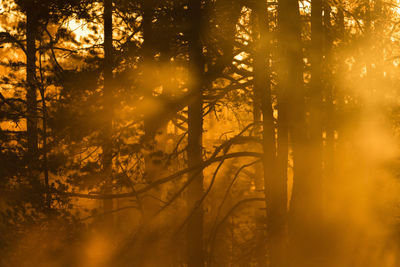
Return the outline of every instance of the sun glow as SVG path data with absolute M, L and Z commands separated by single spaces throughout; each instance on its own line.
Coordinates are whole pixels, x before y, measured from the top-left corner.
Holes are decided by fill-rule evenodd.
M 393 7 L 394 12 L 398 14 L 399 16 L 400 14 L 400 0 L 396 0 L 396 2 L 394 6 Z
M 79 41 L 86 37 L 90 34 L 91 30 L 88 28 L 88 24 L 81 20 L 72 19 L 67 22 L 67 29 L 75 34 L 75 38 L 78 42 Z

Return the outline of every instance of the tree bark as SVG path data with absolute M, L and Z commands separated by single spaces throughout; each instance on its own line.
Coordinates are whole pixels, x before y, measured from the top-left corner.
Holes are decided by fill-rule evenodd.
M 312 78 L 310 86 L 309 104 L 308 109 L 310 115 L 307 122 L 306 107 L 305 102 L 306 94 L 303 77 L 303 62 L 301 34 L 301 22 L 298 1 L 281 1 L 279 12 L 280 24 L 280 41 L 283 48 L 282 55 L 282 65 L 287 71 L 281 70 L 280 82 L 283 90 L 287 90 L 288 116 L 289 133 L 293 152 L 293 186 L 290 207 L 289 226 L 292 266 L 322 266 L 323 254 L 321 239 L 322 209 L 321 181 L 322 161 L 322 129 L 321 122 L 322 102 L 322 85 L 321 80 L 322 54 L 322 0 L 312 0 L 312 41 L 311 52 Z
M 312 0 L 311 27 L 311 46 L 310 57 L 311 69 L 310 100 L 310 135 L 313 160 L 310 176 L 312 176 L 313 183 L 316 188 L 312 190 L 321 192 L 322 159 L 322 118 L 323 110 L 322 106 L 323 88 L 322 78 L 323 76 L 323 48 L 324 44 L 323 37 L 323 23 L 322 18 L 323 0 Z
M 27 2 L 26 13 L 26 63 L 27 67 L 26 71 L 27 93 L 26 91 L 27 111 L 26 115 L 27 125 L 28 168 L 30 178 L 32 183 L 37 183 L 36 171 L 38 170 L 38 127 L 37 112 L 37 97 L 36 74 L 36 47 L 35 43 L 36 39 L 37 24 L 37 16 L 35 13 L 34 4 L 34 0 L 30 0 Z
M 335 117 L 334 94 L 334 86 L 331 81 L 333 81 L 331 65 L 333 62 L 332 54 L 333 42 L 333 38 L 331 30 L 332 27 L 330 13 L 331 15 L 331 9 L 330 4 L 325 1 L 324 4 L 324 54 L 325 52 L 324 66 L 323 70 L 325 96 L 325 114 L 324 125 L 326 136 L 325 141 L 324 170 L 324 180 L 326 191 L 326 199 L 331 199 L 334 191 L 335 169 L 334 158 L 335 160 Z
M 279 169 L 284 166 L 278 164 L 275 133 L 275 126 L 273 114 L 271 94 L 270 61 L 270 43 L 269 22 L 267 6 L 267 1 L 259 1 L 254 10 L 256 19 L 259 36 L 256 40 L 254 57 L 254 87 L 255 99 L 259 99 L 263 121 L 263 129 L 262 131 L 264 160 L 263 158 L 264 190 L 266 203 L 267 249 L 269 256 L 270 267 L 284 266 L 284 256 L 286 251 L 285 244 L 286 213 L 287 199 L 287 183 L 286 176 L 281 176 Z
M 311 167 L 311 151 L 307 131 L 305 101 L 305 90 L 303 82 L 303 62 L 301 34 L 301 22 L 298 1 L 282 0 L 278 2 L 278 41 L 280 49 L 279 54 L 280 60 L 278 72 L 278 78 L 280 94 L 280 113 L 282 104 L 284 105 L 287 116 L 288 129 L 293 153 L 293 184 L 288 225 L 290 237 L 290 265 L 295 266 L 313 266 L 313 261 L 311 256 L 313 248 L 308 240 L 312 237 L 313 217 L 311 197 L 313 184 L 312 178 L 309 174 Z
M 108 194 L 112 193 L 112 162 L 113 158 L 112 151 L 113 108 L 113 91 L 112 87 L 113 73 L 113 51 L 112 36 L 113 32 L 112 27 L 112 16 L 113 4 L 112 0 L 104 0 L 104 57 L 103 76 L 104 80 L 103 101 L 103 114 L 104 118 L 103 139 L 103 151 L 102 160 L 104 180 L 105 182 L 104 193 Z M 113 208 L 113 199 L 105 199 L 104 203 L 105 223 L 105 227 L 111 230 L 113 226 L 113 216 L 111 212 Z
M 189 38 L 189 90 L 194 94 L 188 106 L 188 145 L 187 150 L 188 164 L 189 168 L 202 163 L 202 142 L 203 120 L 203 102 L 202 98 L 204 65 L 202 52 L 201 33 L 202 27 L 201 4 L 201 0 L 191 0 L 189 3 L 189 17 L 191 21 L 191 27 L 188 32 Z M 196 210 L 191 217 L 187 225 L 187 259 L 188 267 L 199 267 L 204 266 L 203 235 L 203 210 L 199 201 L 203 194 L 203 176 L 202 172 L 194 172 L 189 174 L 189 178 L 193 175 L 198 175 L 188 187 L 187 194 L 187 204 L 189 212 L 195 208 Z

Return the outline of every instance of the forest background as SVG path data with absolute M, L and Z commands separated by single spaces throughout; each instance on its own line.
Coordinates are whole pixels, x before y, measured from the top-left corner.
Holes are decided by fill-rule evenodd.
M 349 266 L 394 267 L 400 264 L 399 186 L 400 102 L 400 0 L 320 0 L 304 1 L 282 0 L 82 0 L 1 0 L 0 5 L 0 266 L 233 266 L 310 267 Z

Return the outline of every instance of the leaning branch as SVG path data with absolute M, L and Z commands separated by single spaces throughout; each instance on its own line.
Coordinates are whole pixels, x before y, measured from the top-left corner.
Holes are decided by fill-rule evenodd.
M 26 48 L 25 47 L 22 42 L 10 34 L 11 33 L 5 32 L 0 32 L 0 43 L 14 43 L 16 44 L 22 49 L 25 54 L 27 54 Z
M 168 176 L 160 179 L 148 185 L 141 189 L 136 190 L 136 192 L 132 192 L 116 194 L 104 194 L 90 193 L 88 194 L 71 192 L 53 191 L 53 193 L 63 196 L 69 197 L 73 197 L 91 199 L 114 199 L 132 197 L 142 194 L 160 185 L 168 182 L 178 178 L 187 173 L 200 169 L 204 168 L 216 162 L 233 158 L 246 157 L 251 157 L 262 158 L 262 153 L 252 152 L 234 152 L 226 155 L 215 157 L 203 162 L 202 164 L 192 167 L 184 169 Z

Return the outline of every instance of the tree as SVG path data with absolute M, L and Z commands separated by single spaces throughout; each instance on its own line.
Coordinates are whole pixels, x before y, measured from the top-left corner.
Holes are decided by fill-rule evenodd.
M 112 26 L 113 28 L 112 17 L 113 4 L 112 0 L 104 0 L 104 68 L 103 77 L 104 81 L 103 98 L 103 110 L 105 121 L 103 131 L 103 136 L 104 140 L 102 156 L 103 172 L 105 180 L 105 188 L 104 193 L 109 195 L 112 191 L 113 171 L 112 172 L 113 150 L 112 146 L 113 112 L 113 104 L 114 100 L 113 91 L 113 72 L 113 39 L 112 35 L 113 33 Z M 104 211 L 106 219 L 106 226 L 110 231 L 112 228 L 112 216 L 110 213 L 113 208 L 113 199 L 106 199 L 104 202 Z
M 285 266 L 285 247 L 286 239 L 285 234 L 287 198 L 286 177 L 281 174 L 286 172 L 279 169 L 286 166 L 279 165 L 277 155 L 275 133 L 275 120 L 273 114 L 271 94 L 270 57 L 270 52 L 271 40 L 269 26 L 268 9 L 266 1 L 259 1 L 254 10 L 257 23 L 256 29 L 259 35 L 256 40 L 255 45 L 255 52 L 253 57 L 254 63 L 254 91 L 255 97 L 260 103 L 261 110 L 263 121 L 263 128 L 262 133 L 264 160 L 263 158 L 264 188 L 266 203 L 266 208 L 267 246 L 269 254 L 270 266 Z M 279 131 L 279 138 L 284 139 L 284 131 Z
M 312 164 L 310 150 L 310 140 L 307 135 L 305 92 L 303 80 L 303 47 L 301 37 L 301 29 L 302 25 L 300 17 L 299 5 L 297 1 L 290 1 L 280 0 L 278 7 L 278 17 L 279 37 L 278 41 L 281 48 L 279 54 L 281 61 L 279 68 L 279 90 L 281 90 L 281 95 L 279 105 L 279 111 L 283 110 L 287 112 L 288 130 L 290 137 L 293 154 L 293 186 L 289 217 L 289 231 L 291 242 L 291 251 L 292 265 L 297 263 L 314 264 L 308 252 L 310 249 L 309 243 L 305 240 L 313 239 L 314 215 L 314 201 L 319 202 L 313 197 L 318 190 L 314 188 L 313 180 L 313 176 L 309 175 L 310 168 L 315 168 Z
M 202 163 L 202 143 L 203 121 L 203 102 L 202 98 L 203 86 L 202 82 L 204 73 L 203 52 L 201 34 L 204 21 L 202 15 L 201 0 L 191 0 L 188 7 L 189 11 L 190 25 L 190 31 L 188 31 L 189 49 L 189 75 L 190 83 L 189 87 L 192 94 L 188 107 L 188 144 L 187 148 L 188 168 L 193 167 Z M 187 258 L 189 267 L 199 267 L 204 266 L 203 229 L 203 210 L 202 206 L 199 202 L 203 194 L 203 176 L 202 172 L 196 171 L 188 175 L 189 179 L 193 179 L 187 190 L 188 202 L 188 206 L 189 210 L 196 209 L 189 221 L 187 227 Z
M 26 112 L 27 132 L 27 155 L 29 170 L 30 181 L 33 186 L 38 187 L 39 180 L 37 166 L 39 160 L 38 153 L 38 138 L 37 95 L 36 63 L 36 39 L 38 26 L 38 18 L 34 8 L 35 1 L 31 0 L 27 1 L 26 10 L 26 79 L 27 87 L 26 94 L 27 108 Z

